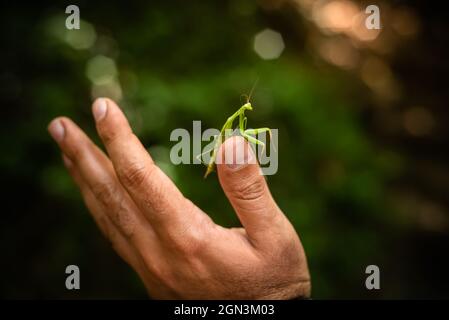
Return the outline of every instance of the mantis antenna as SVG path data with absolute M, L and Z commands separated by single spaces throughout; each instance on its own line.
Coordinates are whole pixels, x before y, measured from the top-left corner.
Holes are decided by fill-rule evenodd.
M 257 78 L 253 84 L 249 93 L 250 94 L 241 94 L 240 97 L 240 102 L 242 102 L 241 98 L 243 97 L 247 99 L 246 100 L 245 103 L 249 103 L 250 101 L 255 88 L 259 80 L 259 78 Z
M 260 78 L 256 78 L 256 79 L 250 91 L 248 96 L 247 97 L 247 103 L 250 102 L 252 95 L 256 86 L 257 86 L 259 79 Z

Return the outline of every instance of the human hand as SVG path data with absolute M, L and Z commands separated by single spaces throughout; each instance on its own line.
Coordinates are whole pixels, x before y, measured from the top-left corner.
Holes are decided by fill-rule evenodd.
M 233 137 L 226 140 L 220 148 L 218 157 L 222 157 L 244 143 L 246 162 L 242 165 L 217 164 L 217 169 L 220 183 L 244 228 L 225 228 L 215 224 L 202 210 L 186 199 L 173 183 L 154 163 L 146 150 L 132 131 L 126 118 L 118 106 L 112 100 L 101 98 L 94 103 L 93 112 L 98 132 L 106 148 L 108 156 L 90 140 L 84 132 L 70 119 L 63 117 L 54 119 L 49 126 L 49 132 L 61 148 L 65 165 L 81 191 L 84 201 L 99 227 L 117 252 L 140 276 L 152 298 L 215 299 L 291 299 L 297 297 L 309 297 L 311 288 L 310 278 L 304 251 L 293 227 L 274 201 L 257 163 L 252 163 L 255 157 L 246 141 L 240 137 Z

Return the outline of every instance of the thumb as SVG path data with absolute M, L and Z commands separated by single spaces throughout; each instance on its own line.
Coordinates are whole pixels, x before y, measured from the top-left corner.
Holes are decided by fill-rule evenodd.
M 226 140 L 221 146 L 217 155 L 217 169 L 220 183 L 226 195 L 237 214 L 250 239 L 255 242 L 268 241 L 267 234 L 277 230 L 276 225 L 281 224 L 284 216 L 273 199 L 255 156 L 251 147 L 243 137 L 239 136 L 234 136 Z

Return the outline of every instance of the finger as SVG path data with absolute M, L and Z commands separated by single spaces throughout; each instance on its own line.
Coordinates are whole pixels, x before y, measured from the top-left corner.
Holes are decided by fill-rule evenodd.
M 132 243 L 139 248 L 144 248 L 148 245 L 149 239 L 152 235 L 152 229 L 148 222 L 142 217 L 127 193 L 120 184 L 116 177 L 110 161 L 102 151 L 91 142 L 81 129 L 68 118 L 57 118 L 50 123 L 49 130 L 59 145 L 64 154 L 75 164 L 81 177 L 102 207 L 111 222 L 116 226 L 120 233 Z
M 63 154 L 63 158 L 64 164 L 73 179 L 80 190 L 84 201 L 99 228 L 103 234 L 111 243 L 113 247 L 122 258 L 136 270 L 140 268 L 139 257 L 133 246 L 129 242 L 119 231 L 115 225 L 110 220 L 107 215 L 104 214 L 104 210 L 88 186 L 84 181 L 75 165 L 68 157 Z
M 185 198 L 169 178 L 156 166 L 148 153 L 137 137 L 133 133 L 127 120 L 120 108 L 111 99 L 100 98 L 93 104 L 93 113 L 96 120 L 97 130 L 107 150 L 119 179 L 136 203 L 142 210 L 155 229 L 164 232 L 168 230 L 178 232 L 179 228 L 183 229 L 187 226 L 193 224 L 199 219 L 198 211 L 194 205 Z
M 270 235 L 277 233 L 280 225 L 284 224 L 284 216 L 273 199 L 255 156 L 250 146 L 245 139 L 240 136 L 235 136 L 226 140 L 221 146 L 217 156 L 218 161 L 217 168 L 220 183 L 226 195 L 231 203 L 247 233 L 249 238 L 256 244 L 262 244 L 268 240 Z
M 112 246 L 122 259 L 124 259 L 138 274 L 141 279 L 148 285 L 155 287 L 158 283 L 156 278 L 152 274 L 148 272 L 148 268 L 155 264 L 157 259 L 159 258 L 156 252 L 152 251 L 152 258 L 141 254 L 117 228 L 110 220 L 108 216 L 103 212 L 105 210 L 92 191 L 79 173 L 79 169 L 76 166 L 67 156 L 63 155 L 64 163 L 73 179 L 80 189 L 84 201 L 95 221 L 106 238 L 111 242 Z M 151 245 L 146 248 L 151 250 Z
M 150 242 L 140 250 L 135 247 L 130 242 L 111 221 L 108 215 L 104 214 L 105 208 L 92 191 L 79 173 L 79 169 L 76 166 L 67 156 L 63 155 L 64 163 L 75 182 L 79 187 L 86 205 L 105 236 L 111 243 L 116 252 L 137 272 L 139 276 L 149 288 L 160 286 L 159 278 L 154 271 L 157 271 L 161 262 L 162 252 L 160 246 L 153 246 L 156 242 L 155 239 L 150 239 Z

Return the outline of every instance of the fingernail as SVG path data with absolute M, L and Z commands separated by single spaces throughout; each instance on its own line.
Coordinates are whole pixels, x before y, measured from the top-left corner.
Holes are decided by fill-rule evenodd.
M 73 162 L 64 154 L 62 155 L 63 161 L 64 163 L 67 168 L 70 168 L 73 164 Z
M 233 170 L 237 170 L 242 168 L 246 166 L 246 165 L 250 163 L 254 163 L 253 159 L 254 159 L 253 153 L 250 146 L 248 145 L 242 137 L 235 137 L 226 143 L 225 148 L 225 163 L 228 168 Z
M 105 99 L 104 98 L 100 98 L 96 100 L 93 107 L 93 113 L 94 117 L 97 122 L 104 118 L 106 114 L 107 110 L 107 103 Z
M 53 139 L 59 142 L 63 140 L 65 133 L 65 129 L 63 125 L 60 120 L 56 119 L 51 122 L 48 128 L 49 132 Z

